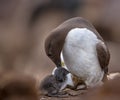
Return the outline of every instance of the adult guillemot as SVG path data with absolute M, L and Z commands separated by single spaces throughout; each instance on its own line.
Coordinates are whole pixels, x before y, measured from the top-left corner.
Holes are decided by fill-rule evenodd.
M 47 38 L 45 42 L 45 49 L 46 53 L 51 60 L 55 63 L 58 68 L 58 69 L 62 66 L 60 57 L 61 51 L 63 54 L 63 56 L 65 64 L 70 72 L 71 73 L 76 76 L 83 80 L 88 87 L 92 87 L 102 83 L 103 79 L 106 78 L 108 71 L 108 67 L 110 56 L 109 51 L 103 39 L 96 30 L 92 24 L 91 24 L 86 20 L 82 18 L 78 17 L 70 19 L 69 19 L 53 30 Z M 56 79 L 64 79 L 64 76 L 61 77 L 59 73 L 55 75 L 56 77 Z

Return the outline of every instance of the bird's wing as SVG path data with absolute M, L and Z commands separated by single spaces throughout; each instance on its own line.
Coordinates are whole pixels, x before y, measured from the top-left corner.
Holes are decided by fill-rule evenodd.
M 97 43 L 96 47 L 97 53 L 98 58 L 100 66 L 101 66 L 102 70 L 104 70 L 104 71 L 107 75 L 108 71 L 108 66 L 110 58 L 110 55 L 108 49 L 104 43 L 105 42 L 100 41 L 102 42 Z

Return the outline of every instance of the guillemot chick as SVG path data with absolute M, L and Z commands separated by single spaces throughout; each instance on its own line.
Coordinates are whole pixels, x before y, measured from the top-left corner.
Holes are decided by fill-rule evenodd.
M 55 75 L 49 75 L 44 78 L 41 82 L 40 86 L 39 90 L 40 88 L 41 95 L 44 95 L 58 97 L 62 97 L 66 96 L 66 93 L 62 91 L 66 86 L 64 87 L 65 82 L 67 77 L 66 77 L 69 72 L 65 69 L 64 68 L 60 68 L 58 72 L 58 70 L 55 70 L 55 73 L 58 74 L 58 73 L 61 74 L 59 72 L 63 73 L 60 75 L 64 75 L 64 80 L 56 80 Z
M 43 95 L 54 97 L 66 97 L 70 94 L 66 93 L 68 92 L 63 90 L 68 88 L 73 90 L 77 90 L 81 89 L 85 88 L 85 84 L 78 78 L 73 75 L 67 71 L 67 69 L 60 67 L 62 68 L 56 69 L 58 68 L 54 68 L 53 73 L 52 71 L 52 75 L 49 75 L 44 78 L 41 83 L 40 86 L 39 91 L 40 89 L 40 94 Z M 62 80 L 56 80 L 55 75 L 55 74 L 59 74 L 61 77 L 61 74 L 63 78 L 64 76 L 64 79 Z M 78 87 L 79 85 L 80 87 L 80 88 Z M 81 87 L 82 85 L 82 88 Z

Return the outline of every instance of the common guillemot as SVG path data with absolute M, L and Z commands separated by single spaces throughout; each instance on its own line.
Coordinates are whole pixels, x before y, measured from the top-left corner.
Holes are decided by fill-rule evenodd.
M 108 49 L 103 39 L 99 34 L 91 23 L 84 19 L 80 17 L 76 17 L 68 20 L 63 23 L 52 31 L 51 31 L 49 36 L 46 38 L 45 45 L 45 49 L 46 53 L 51 60 L 55 63 L 58 69 L 61 67 L 62 67 L 61 62 L 60 54 L 63 53 L 63 58 L 67 67 L 68 70 L 74 75 L 78 77 L 84 81 L 87 87 L 93 87 L 99 84 L 101 84 L 103 83 L 103 79 L 105 79 L 108 73 L 108 66 L 110 58 L 109 50 Z M 64 79 L 64 75 L 62 78 L 59 73 L 55 75 L 58 80 Z

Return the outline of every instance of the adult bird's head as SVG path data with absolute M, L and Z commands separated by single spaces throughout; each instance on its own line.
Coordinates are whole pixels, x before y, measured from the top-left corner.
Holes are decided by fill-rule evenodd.
M 61 67 L 62 67 L 60 54 L 61 54 L 62 49 L 64 44 L 65 36 L 63 35 L 61 35 L 61 31 L 58 30 L 60 29 L 55 29 L 57 30 L 53 30 L 50 35 L 46 38 L 45 43 L 45 51 L 47 55 L 55 64 L 58 68 Z M 64 33 L 64 30 L 63 31 Z

